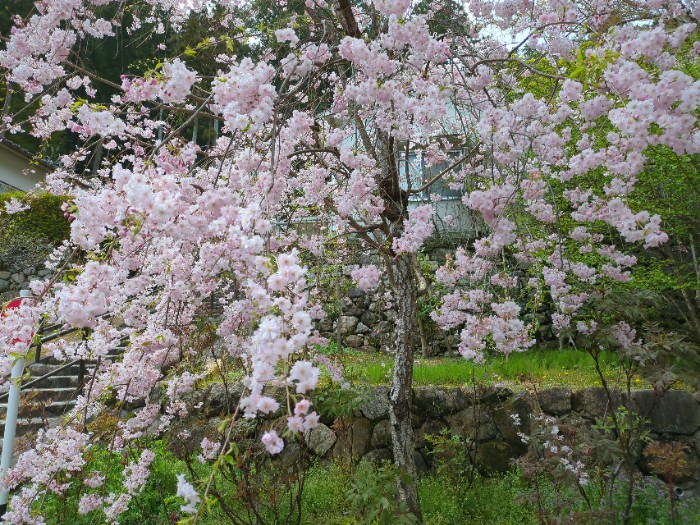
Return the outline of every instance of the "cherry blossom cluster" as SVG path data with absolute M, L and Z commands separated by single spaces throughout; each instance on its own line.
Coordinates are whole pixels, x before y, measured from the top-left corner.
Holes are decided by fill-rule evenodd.
M 697 119 L 700 85 L 685 64 L 697 58 L 698 3 L 650 0 L 629 7 L 656 24 L 619 24 L 613 3 L 527 0 L 469 1 L 469 27 L 434 35 L 434 9 L 418 15 L 409 0 L 362 2 L 343 12 L 338 5 L 316 0 L 304 2 L 310 26 L 303 33 L 291 22 L 271 31 L 268 48 L 251 30 L 257 58 L 236 56 L 221 45 L 213 80 L 185 56 L 167 58 L 160 69 L 122 78 L 118 95 L 98 98 L 103 83 L 74 61 L 86 39 L 110 39 L 122 19 L 104 20 L 96 14 L 117 0 L 37 1 L 34 14 L 19 20 L 0 51 L 0 67 L 36 110 L 29 115 L 7 113 L 1 124 L 4 133 L 26 130 L 45 141 L 58 131 L 75 134 L 81 145 L 47 177 L 46 189 L 73 197 L 65 211 L 71 223 L 71 238 L 48 262 L 57 277 L 31 284 L 39 300 L 7 314 L 0 326 L 0 384 L 5 390 L 15 356 L 24 352 L 41 317 L 85 331 L 82 342 L 52 342 L 44 351 L 59 359 L 92 359 L 100 363 L 63 428 L 43 431 L 33 448 L 21 455 L 3 482 L 15 491 L 7 518 L 10 523 L 43 523 L 32 504 L 47 493 L 66 494 L 69 479 L 83 488 L 78 511 L 115 523 L 145 484 L 154 454 L 144 449 L 124 466 L 120 493 L 106 493 L 103 472 L 86 472 L 86 458 L 95 440 L 85 426 L 118 403 L 142 407 L 115 423 L 108 450 L 120 454 L 149 433 L 165 432 L 191 408 L 186 399 L 205 375 L 204 368 L 187 367 L 206 358 L 190 337 L 214 291 L 224 311 L 214 327 L 221 352 L 243 364 L 245 390 L 235 413 L 243 417 L 278 416 L 283 422 L 262 434 L 261 443 L 271 455 L 319 424 L 310 402 L 324 366 L 336 380 L 340 373 L 329 359 L 313 355 L 313 321 L 323 317 L 306 264 L 352 236 L 381 254 L 390 280 L 412 274 L 393 271 L 420 250 L 434 230 L 436 199 L 410 206 L 412 195 L 436 193 L 432 187 L 418 188 L 398 161 L 414 147 L 421 150 L 428 167 L 451 163 L 453 146 L 472 151 L 449 170 L 450 187 L 464 191 L 463 204 L 488 233 L 450 255 L 436 276 L 448 290 L 433 317 L 443 328 L 460 330 L 459 351 L 469 359 L 481 359 L 488 348 L 507 354 L 532 347 L 534 328 L 523 321 L 523 289 L 554 306 L 554 329 L 590 335 L 603 328 L 587 314 L 603 285 L 631 280 L 636 259 L 627 248 L 653 248 L 667 241 L 660 217 L 640 209 L 633 195 L 650 150 L 663 147 L 679 156 L 700 153 Z M 197 11 L 211 18 L 212 29 L 233 27 L 240 1 L 219 1 L 214 11 L 208 1 L 146 0 L 127 33 L 151 24 L 156 35 Z M 182 476 L 177 489 L 184 513 L 196 513 L 208 494 L 201 494 Z M 553 431 L 547 448 L 583 484 L 584 473 Z M 183 134 L 197 117 L 215 122 L 218 135 L 206 145 Z M 352 276 L 362 290 L 375 289 L 384 273 L 377 265 L 355 269 Z M 633 327 L 620 323 L 613 330 L 620 347 L 641 347 Z M 214 461 L 229 448 L 209 440 L 200 443 L 202 461 Z M 109 350 L 126 347 L 120 360 L 106 360 Z M 286 403 L 270 394 L 272 387 L 285 393 Z M 7 212 L 26 213 L 12 201 Z M 318 225 L 309 235 L 301 225 Z

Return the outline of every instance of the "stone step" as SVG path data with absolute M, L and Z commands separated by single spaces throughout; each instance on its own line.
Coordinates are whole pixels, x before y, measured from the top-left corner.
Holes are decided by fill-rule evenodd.
M 34 402 L 51 401 L 65 401 L 75 399 L 77 387 L 60 387 L 56 388 L 36 388 L 23 391 L 21 397 L 20 404 L 26 400 L 30 400 Z M 6 403 L 0 403 L 0 410 L 4 410 L 6 407 Z
M 46 357 L 42 358 L 41 362 L 36 364 L 44 364 L 56 366 L 65 364 L 67 360 L 62 360 L 56 359 L 52 357 Z M 102 361 L 106 360 L 112 362 L 118 357 L 122 355 L 123 351 L 119 350 L 114 350 L 102 357 Z M 86 363 L 96 363 L 96 359 L 86 359 Z
M 58 375 L 56 376 L 52 376 L 43 380 L 34 387 L 35 390 L 41 390 L 49 388 L 68 388 L 70 387 L 75 391 L 78 385 L 78 379 L 77 375 Z
M 29 418 L 18 418 L 16 436 L 20 437 L 31 432 L 35 432 L 41 428 L 57 426 L 62 423 L 62 417 L 49 417 L 45 419 L 34 417 Z M 1 436 L 4 436 L 5 423 L 4 419 L 0 421 L 0 451 L 2 448 L 2 441 Z
M 63 365 L 55 364 L 45 363 L 34 363 L 28 366 L 33 379 L 37 378 L 56 370 Z M 80 369 L 80 364 L 74 364 L 61 371 L 59 375 L 66 376 L 77 376 Z M 94 370 L 94 363 L 86 362 L 85 369 L 86 374 Z
M 40 416 L 46 415 L 59 416 L 63 415 L 76 405 L 74 396 L 64 400 L 55 400 L 50 403 L 43 406 L 37 406 L 36 410 Z M 7 406 L 4 402 L 0 407 L 0 414 L 4 415 L 6 412 Z M 34 411 L 25 406 L 25 410 L 29 409 L 30 414 L 34 415 Z M 22 413 L 23 408 L 20 404 L 20 413 Z M 76 394 L 74 390 L 72 394 Z

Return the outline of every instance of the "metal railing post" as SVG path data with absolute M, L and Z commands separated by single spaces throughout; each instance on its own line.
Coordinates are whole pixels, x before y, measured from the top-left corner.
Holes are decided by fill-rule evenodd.
M 20 383 L 22 375 L 24 371 L 25 358 L 18 358 L 12 369 L 11 376 L 11 382 L 7 407 L 3 441 L 2 454 L 0 461 L 0 476 L 4 477 L 11 465 L 15 442 L 20 396 Z M 0 517 L 7 511 L 8 493 L 7 489 L 0 491 Z
M 2 453 L 0 460 L 0 477 L 4 477 L 11 465 L 15 442 L 19 406 L 21 391 L 21 379 L 24 371 L 26 355 L 17 359 L 13 365 L 11 373 L 11 381 L 5 419 L 5 424 L 3 440 Z M 5 487 L 0 492 L 0 517 L 6 513 L 9 492 Z M 20 290 L 20 305 L 22 299 L 30 298 L 33 294 L 28 290 Z M 31 346 L 31 340 L 28 345 Z

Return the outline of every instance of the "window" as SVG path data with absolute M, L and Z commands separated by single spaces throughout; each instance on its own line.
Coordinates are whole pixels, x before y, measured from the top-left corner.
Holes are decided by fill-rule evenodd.
M 406 177 L 406 164 L 408 159 L 408 177 L 410 181 L 410 187 L 414 190 L 420 188 L 447 168 L 453 160 L 443 162 L 428 166 L 423 157 L 422 151 L 419 150 L 415 151 L 409 151 L 407 160 L 405 152 L 400 152 L 398 159 L 399 176 L 401 181 L 401 185 L 404 190 L 408 188 Z M 429 189 L 417 194 L 411 195 L 410 199 L 414 201 L 422 201 L 429 200 L 431 194 L 435 194 L 439 195 L 444 199 L 461 199 L 463 191 L 450 188 L 450 178 L 448 173 L 446 175 L 434 183 Z M 463 154 L 462 150 L 456 149 L 448 151 L 451 159 L 455 159 Z M 457 166 L 454 170 L 458 170 Z

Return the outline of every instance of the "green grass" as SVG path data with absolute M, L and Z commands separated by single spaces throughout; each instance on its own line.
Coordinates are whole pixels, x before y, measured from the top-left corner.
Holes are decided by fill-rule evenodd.
M 477 476 L 470 487 L 464 479 L 453 475 L 431 474 L 423 476 L 419 482 L 419 492 L 425 525 L 536 525 L 541 523 L 533 501 L 535 486 L 533 482 L 523 479 L 517 471 L 492 477 Z M 363 462 L 351 472 L 347 465 L 333 463 L 329 465 L 317 464 L 307 474 L 302 500 L 302 525 L 359 525 L 364 523 L 348 503 L 348 490 L 353 482 L 361 484 L 376 475 L 377 468 Z M 663 487 L 645 482 L 639 487 L 632 510 L 630 524 L 635 525 L 670 525 L 669 506 Z M 546 511 L 558 515 L 557 507 L 564 501 L 571 506 L 564 505 L 563 513 L 585 510 L 584 502 L 573 489 L 556 486 L 548 479 L 539 479 L 541 503 Z M 679 504 L 679 524 L 700 525 L 700 498 L 682 500 Z M 212 512 L 202 521 L 202 525 L 219 525 L 225 523 L 220 513 Z M 625 499 L 624 487 L 620 485 L 614 499 L 616 508 L 621 509 Z M 590 497 L 598 490 L 591 484 L 587 489 Z M 593 498 L 593 509 L 601 505 Z M 378 498 L 383 494 L 375 493 Z
M 593 359 L 587 353 L 573 350 L 532 350 L 524 353 L 513 354 L 508 357 L 500 356 L 489 356 L 483 364 L 474 364 L 462 358 L 442 358 L 416 359 L 414 369 L 414 384 L 419 385 L 460 385 L 469 384 L 475 381 L 484 384 L 501 384 L 520 390 L 534 383 L 540 386 L 565 386 L 576 388 L 601 385 L 600 378 L 596 372 Z M 393 365 L 393 359 L 391 355 L 371 354 L 347 350 L 341 354 L 334 354 L 344 366 L 346 378 L 357 384 L 384 384 L 390 381 Z M 606 352 L 601 355 L 601 364 L 606 380 L 613 384 L 621 381 L 622 377 L 616 355 L 611 352 Z M 639 380 L 635 380 L 635 386 L 642 388 L 650 386 Z
M 423 476 L 419 481 L 419 490 L 425 525 L 536 525 L 540 522 L 534 500 L 535 482 L 523 479 L 518 472 L 489 477 L 476 476 L 472 486 L 451 468 Z M 307 472 L 302 499 L 302 525 L 362 525 L 361 512 L 351 502 L 352 490 L 368 493 L 377 499 L 386 497 L 393 502 L 392 496 L 383 492 L 395 488 L 394 480 L 371 464 L 363 463 L 352 468 L 348 464 L 335 463 L 317 463 Z M 156 453 L 153 474 L 142 492 L 138 493 L 119 522 L 128 525 L 169 525 L 184 517 L 179 508 L 183 501 L 175 495 L 177 473 L 187 473 L 186 465 L 171 454 L 163 441 L 157 441 L 148 447 Z M 630 525 L 670 525 L 668 501 L 663 486 L 649 481 L 638 485 Z M 47 513 L 47 525 L 94 525 L 105 522 L 100 510 L 84 515 L 77 514 L 77 496 L 69 490 L 67 499 L 51 494 L 36 500 L 36 509 Z M 557 486 L 542 477 L 537 485 L 542 508 L 551 513 L 580 511 L 585 509 L 582 499 L 573 489 Z M 88 471 L 108 472 L 104 494 L 117 489 L 122 473 L 121 456 L 98 449 L 88 464 Z M 700 524 L 700 498 L 685 498 L 678 503 L 679 523 L 694 525 Z M 236 496 L 236 485 L 217 485 L 227 503 L 239 516 L 246 514 L 241 502 Z M 221 525 L 229 522 L 216 503 L 197 522 L 202 525 Z M 596 494 L 600 493 L 593 482 L 586 489 L 595 509 L 602 504 Z M 621 509 L 626 495 L 622 484 L 614 497 L 615 509 Z M 261 505 L 259 510 L 266 516 L 267 486 L 260 486 Z M 205 478 L 211 469 L 208 465 L 196 464 L 198 475 Z M 289 500 L 284 491 L 279 493 L 282 511 Z M 279 478 L 274 473 L 266 484 Z

